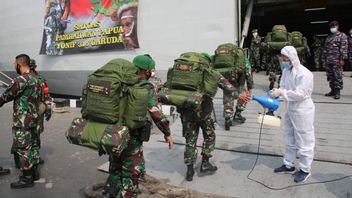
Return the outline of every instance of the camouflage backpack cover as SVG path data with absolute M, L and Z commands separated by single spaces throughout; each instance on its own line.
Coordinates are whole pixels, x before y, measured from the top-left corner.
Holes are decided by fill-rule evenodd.
M 159 99 L 162 103 L 167 104 L 174 105 L 178 107 L 198 108 L 201 102 L 204 95 L 212 97 L 216 94 L 217 88 L 217 82 L 220 77 L 220 74 L 211 68 L 208 61 L 204 56 L 199 53 L 195 52 L 187 52 L 180 55 L 175 61 L 173 67 L 168 70 L 167 79 L 163 89 L 159 93 Z
M 231 80 L 235 74 L 236 74 L 240 73 L 244 71 L 246 67 L 245 58 L 245 54 L 244 50 L 231 43 L 225 43 L 227 44 L 223 44 L 219 45 L 215 51 L 215 53 L 213 61 L 213 65 L 214 69 L 224 76 L 226 79 Z

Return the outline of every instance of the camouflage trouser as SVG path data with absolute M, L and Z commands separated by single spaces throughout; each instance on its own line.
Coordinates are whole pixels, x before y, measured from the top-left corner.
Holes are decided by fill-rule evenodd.
M 318 71 L 320 67 L 321 57 L 321 50 L 314 50 L 314 60 L 315 66 L 317 70 Z
M 252 68 L 256 69 L 260 69 L 261 65 L 260 67 L 260 52 L 258 47 L 257 49 L 256 49 L 252 51 L 251 52 L 250 61 Z
M 36 135 L 36 130 L 35 128 L 31 128 L 27 129 L 14 127 L 12 129 L 13 139 L 13 143 L 12 148 L 13 152 L 17 154 L 19 157 L 19 161 L 20 169 L 23 170 L 28 170 L 39 163 L 39 149 L 36 149 L 35 141 Z
M 228 92 L 224 92 L 223 95 L 224 117 L 226 120 L 231 119 L 233 119 L 234 115 L 234 111 L 233 107 L 234 105 L 234 101 L 236 98 L 229 93 Z M 236 107 L 236 111 L 240 111 L 240 112 L 245 110 L 245 104 L 240 104 L 237 100 Z M 245 89 L 241 88 L 240 87 L 239 92 L 241 92 Z
M 274 55 L 270 58 L 270 63 L 268 65 L 269 75 L 269 79 L 270 83 L 276 83 L 274 82 L 278 81 L 278 85 L 279 84 L 281 76 L 281 69 L 280 64 L 278 58 L 278 56 Z M 280 75 L 279 79 L 277 79 L 277 75 Z
M 302 65 L 308 68 L 306 57 L 306 55 L 304 54 L 298 54 L 299 59 Z
M 342 67 L 338 64 L 340 63 L 336 63 L 334 64 L 327 64 L 326 67 L 327 80 L 331 89 L 343 89 L 342 69 Z
M 113 183 L 117 185 L 120 190 L 121 196 L 125 198 L 135 197 L 137 192 L 138 186 L 138 181 L 140 176 L 141 170 L 143 170 L 142 147 L 142 143 L 139 139 L 135 137 L 131 137 L 126 148 L 119 157 L 112 155 L 109 156 L 110 165 L 109 170 L 109 176 Z M 117 189 L 109 189 L 110 193 L 114 193 Z
M 202 151 L 201 155 L 209 158 L 211 157 L 215 147 L 215 142 L 216 136 L 214 131 L 215 129 L 214 124 L 214 120 L 213 120 L 210 115 L 209 118 L 205 120 L 199 121 L 188 121 L 182 120 L 183 129 L 183 133 L 186 141 L 186 147 L 184 153 L 184 161 L 186 165 L 192 165 L 196 163 L 197 155 L 197 141 L 199 133 L 199 129 L 201 128 L 203 133 L 203 137 L 204 141 L 202 147 Z

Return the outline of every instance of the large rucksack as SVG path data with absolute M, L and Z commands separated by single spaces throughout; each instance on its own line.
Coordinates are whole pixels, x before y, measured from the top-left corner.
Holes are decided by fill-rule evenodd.
M 269 50 L 272 51 L 278 51 L 282 49 L 284 47 L 291 44 L 291 36 L 289 32 L 288 34 L 286 27 L 283 25 L 274 25 L 272 29 L 272 32 L 268 32 L 265 38 L 265 43 L 266 41 Z
M 193 52 L 188 52 L 180 55 L 180 57 L 176 59 L 173 68 L 170 68 L 167 75 L 167 84 L 168 88 L 173 89 L 179 90 L 194 91 L 200 92 L 205 94 L 211 96 L 215 95 L 217 88 L 216 82 L 219 77 L 218 73 L 215 72 L 210 66 L 208 62 L 204 56 L 199 53 Z
M 167 77 L 167 81 L 164 85 L 164 88 L 159 91 L 159 101 L 165 104 L 174 105 L 178 107 L 189 108 L 197 109 L 201 104 L 204 96 L 212 97 L 216 94 L 217 90 L 217 82 L 220 78 L 220 74 L 211 68 L 208 61 L 204 56 L 199 53 L 193 52 L 188 52 L 180 55 L 175 61 L 173 67 L 168 70 Z
M 292 40 L 292 45 L 295 47 L 305 47 L 305 43 L 304 38 L 301 32 L 295 31 L 294 30 L 291 34 Z
M 89 75 L 87 84 L 82 95 L 82 117 L 98 122 L 113 124 L 119 123 L 118 124 L 127 126 L 131 129 L 142 127 L 147 120 L 148 105 L 149 97 L 149 91 L 144 82 L 140 83 L 137 73 L 137 68 L 129 61 L 122 59 L 113 59 L 90 75 Z
M 227 44 L 223 44 L 219 45 L 215 51 L 215 53 L 214 57 L 213 64 L 214 69 L 224 76 L 227 79 L 231 79 L 231 75 L 235 73 L 239 73 L 244 71 L 246 66 L 245 61 L 245 54 L 244 50 L 231 43 L 225 43 Z

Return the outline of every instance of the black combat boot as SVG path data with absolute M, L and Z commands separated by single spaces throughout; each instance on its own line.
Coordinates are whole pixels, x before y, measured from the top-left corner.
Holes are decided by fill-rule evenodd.
M 335 90 L 333 89 L 332 88 L 330 92 L 325 94 L 325 96 L 331 97 L 329 96 L 335 96 Z
M 225 130 L 228 131 L 230 130 L 230 126 L 232 126 L 232 122 L 230 118 L 225 118 Z
M 217 167 L 212 165 L 209 161 L 209 158 L 205 156 L 203 156 L 201 165 L 200 170 L 201 173 L 205 173 L 210 174 L 215 173 L 217 171 Z
M 16 167 L 18 169 L 20 169 L 20 165 L 19 156 L 15 151 L 13 155 L 14 155 L 15 168 Z
M 20 179 L 16 182 L 11 183 L 10 186 L 12 188 L 18 189 L 20 188 L 33 187 L 34 185 L 32 169 L 28 170 L 23 170 L 23 175 L 18 178 Z
M 340 89 L 335 89 L 335 94 L 334 99 L 340 99 Z
M 269 89 L 270 90 L 272 90 L 274 87 L 274 82 L 270 82 Z
M 36 181 L 40 179 L 40 171 L 39 173 L 38 165 L 34 165 L 36 166 L 33 166 L 32 170 L 33 180 Z
M 43 165 L 45 162 L 40 156 L 39 159 L 39 165 Z
M 187 165 L 187 169 L 186 178 L 187 181 L 192 181 L 193 179 L 194 174 L 195 174 L 194 170 L 194 166 L 192 165 Z
M 241 123 L 245 123 L 246 119 L 246 118 L 241 115 L 241 111 L 240 110 L 236 110 L 236 112 L 235 112 L 233 120 L 236 121 L 240 122 Z
M 10 172 L 10 170 L 8 169 L 3 169 L 1 166 L 0 168 L 0 176 L 9 174 Z
M 119 192 L 119 188 L 117 184 L 112 181 L 111 176 L 109 176 L 106 181 L 102 191 L 103 196 L 109 198 L 113 198 L 117 197 L 117 196 Z

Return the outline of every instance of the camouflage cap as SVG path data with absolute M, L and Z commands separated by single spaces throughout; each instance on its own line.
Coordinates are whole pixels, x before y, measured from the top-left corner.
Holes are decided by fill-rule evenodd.
M 258 32 L 258 29 L 254 29 L 253 28 L 252 33 L 257 32 Z
M 155 62 L 150 56 L 144 55 L 140 55 L 136 56 L 133 60 L 133 64 L 137 67 L 144 70 L 154 69 L 155 67 Z

